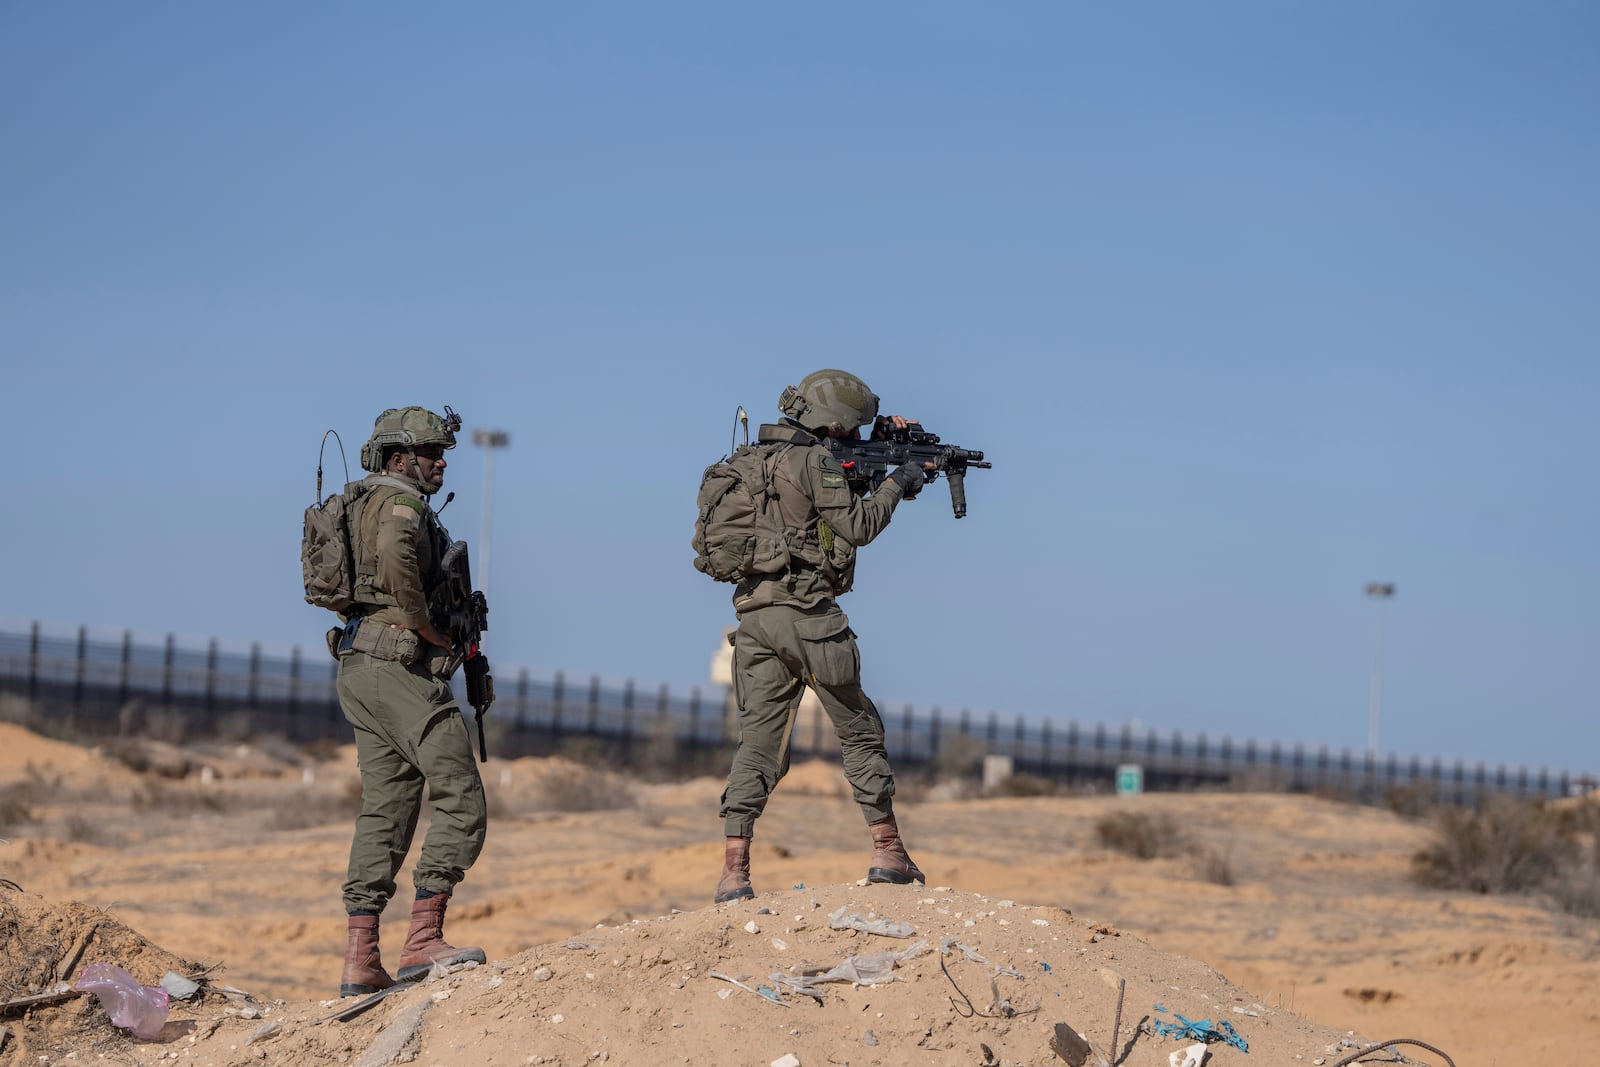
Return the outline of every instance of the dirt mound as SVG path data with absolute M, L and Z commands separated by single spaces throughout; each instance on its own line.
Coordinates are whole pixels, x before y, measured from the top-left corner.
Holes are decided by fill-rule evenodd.
M 769 1064 L 791 1055 L 800 1064 L 1060 1065 L 1051 1044 L 1060 1023 L 1130 1067 L 1158 1067 L 1188 1041 L 1160 1035 L 1157 1027 L 1182 1017 L 1228 1023 L 1241 1046 L 1213 1043 L 1214 1062 L 1305 1063 L 1340 1047 L 1347 1035 L 1258 1002 L 1200 963 L 1161 952 L 1111 927 L 1062 911 L 941 888 L 838 885 L 778 891 L 746 901 L 600 927 L 496 961 L 408 986 L 346 1022 L 333 1018 L 353 1001 L 279 1002 L 254 1015 L 217 1000 L 179 1007 L 159 1037 L 147 1043 L 107 1027 L 103 1012 L 83 999 L 59 1011 L 55 1025 L 37 1032 L 42 1011 L 17 1028 L 34 1060 L 90 1053 L 141 1065 L 176 1056 L 196 1066 L 254 1063 L 368 1067 L 412 1061 L 436 1065 L 476 1065 L 620 1063 Z M 30 922 L 61 924 L 68 915 L 106 947 L 121 946 L 146 981 L 180 961 L 82 905 L 53 909 L 33 897 Z
M 119 965 L 142 984 L 157 985 L 169 971 L 187 977 L 204 977 L 205 968 L 155 945 L 102 910 L 77 902 L 56 903 L 0 880 L 0 999 L 9 1002 L 48 995 L 80 977 L 89 964 L 104 963 Z M 29 1058 L 29 1051 L 43 1057 L 55 1048 L 102 1052 L 124 1046 L 128 1040 L 111 1026 L 105 1012 L 93 1006 L 92 998 L 80 996 L 54 1003 L 46 1001 L 9 1025 L 16 1044 L 0 1050 L 12 1054 L 12 1063 Z

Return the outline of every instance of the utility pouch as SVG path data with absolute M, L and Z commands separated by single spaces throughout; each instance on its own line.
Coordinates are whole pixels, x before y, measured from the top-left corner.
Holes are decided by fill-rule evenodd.
M 337 660 L 339 657 L 339 647 L 342 642 L 343 628 L 339 627 L 329 628 L 325 635 L 325 639 L 331 657 Z
M 354 650 L 364 652 L 376 658 L 395 661 L 409 665 L 417 659 L 419 647 L 419 639 L 413 630 L 378 624 L 361 625 L 361 620 L 351 620 L 355 628 L 349 647 Z

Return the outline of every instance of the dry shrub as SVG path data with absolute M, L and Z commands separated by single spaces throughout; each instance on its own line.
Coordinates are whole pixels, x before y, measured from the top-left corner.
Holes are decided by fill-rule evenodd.
M 981 795 L 988 798 L 1001 797 L 1019 797 L 1054 796 L 1060 792 L 1056 782 L 1045 777 L 1023 773 L 1009 775 L 994 786 L 982 791 Z
M 988 750 L 987 744 L 976 738 L 963 735 L 947 736 L 942 739 L 938 750 L 930 759 L 930 770 L 936 779 L 976 776 L 980 771 L 984 756 Z
M 169 784 L 163 780 L 153 779 L 141 782 L 131 793 L 129 800 L 132 810 L 154 812 L 169 816 L 182 816 L 205 812 L 218 813 L 226 811 L 234 798 L 224 792 L 207 787 L 193 788 Z
M 1204 845 L 1197 845 L 1190 851 L 1196 877 L 1211 884 L 1227 887 L 1231 887 L 1237 884 L 1237 877 L 1232 864 L 1231 850 L 1220 850 Z
M 136 773 L 157 775 L 164 778 L 179 779 L 186 777 L 194 767 L 189 755 L 173 745 L 140 738 L 123 738 L 109 742 L 102 747 L 106 756 L 119 762 Z
M 1434 784 L 1430 781 L 1421 780 L 1391 787 L 1384 793 L 1384 804 L 1392 813 L 1408 818 L 1423 818 L 1434 812 L 1437 808 Z
M 36 821 L 36 816 L 33 806 L 37 799 L 37 791 L 28 782 L 19 782 L 0 788 L 0 834 L 7 834 L 20 825 Z
M 93 845 L 103 847 L 118 847 L 126 843 L 126 838 L 110 830 L 100 823 L 80 815 L 68 816 L 62 826 L 62 835 L 66 841 Z
M 1102 846 L 1144 860 L 1172 854 L 1182 844 L 1182 837 L 1172 819 L 1166 815 L 1152 816 L 1144 813 L 1116 812 L 1101 818 L 1096 824 L 1096 832 Z
M 554 763 L 545 769 L 534 787 L 533 800 L 538 809 L 547 811 L 576 812 L 603 811 L 633 808 L 637 802 L 633 789 L 624 779 L 604 771 L 576 764 Z
M 37 730 L 43 718 L 34 702 L 18 695 L 6 693 L 0 695 L 0 721 L 13 723 Z
M 1445 809 L 1437 815 L 1436 840 L 1413 856 L 1413 875 L 1419 883 L 1433 888 L 1458 889 L 1481 893 L 1519 892 L 1539 888 L 1551 882 L 1571 859 L 1577 847 L 1571 832 L 1563 827 L 1559 817 L 1539 805 L 1503 797 L 1491 797 L 1480 811 Z
M 35 807 L 50 803 L 52 799 L 59 800 L 63 797 L 63 777 L 59 774 L 47 775 L 30 761 L 25 766 L 26 779 L 0 787 L 0 832 L 9 832 L 12 828 L 39 820 Z
M 1563 912 L 1585 918 L 1600 918 L 1600 861 L 1592 846 L 1587 856 L 1565 865 L 1551 883 L 1550 892 L 1554 904 Z
M 335 789 L 324 788 L 306 789 L 292 803 L 275 806 L 269 825 L 273 831 L 290 831 L 313 828 L 339 823 L 352 822 L 361 809 L 361 784 L 356 780 Z

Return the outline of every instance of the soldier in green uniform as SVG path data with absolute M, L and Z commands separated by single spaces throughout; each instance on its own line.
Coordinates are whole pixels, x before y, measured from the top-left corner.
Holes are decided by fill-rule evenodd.
M 440 561 L 449 539 L 428 502 L 444 481 L 446 449 L 454 447 L 459 418 L 450 413 L 448 420 L 418 406 L 383 411 L 361 453 L 367 487 L 349 520 L 355 557 L 355 606 L 348 614 L 335 651 L 339 659 L 337 687 L 343 713 L 355 731 L 362 792 L 342 898 L 350 921 L 340 995 L 368 994 L 394 984 L 379 957 L 378 917 L 396 890 L 396 875 L 410 847 L 426 795 L 431 821 L 413 876 L 415 891 L 410 928 L 399 960 L 398 977 L 403 981 L 424 976 L 434 963 L 486 962 L 482 948 L 457 948 L 444 941 L 443 922 L 451 893 L 482 851 L 487 821 L 485 794 L 461 712 L 447 679 L 455 664 L 450 639 L 436 629 L 429 615 L 429 595 L 440 578 Z
M 790 548 L 790 565 L 781 573 L 748 576 L 736 586 L 733 603 L 740 623 L 732 637 L 735 696 L 739 707 L 740 737 L 721 804 L 725 835 L 725 863 L 714 895 L 717 903 L 751 897 L 750 845 L 754 824 L 789 764 L 789 738 L 804 686 L 811 686 L 829 716 L 840 742 L 844 772 L 871 834 L 873 848 L 868 871 L 869 881 L 903 884 L 926 881 L 901 842 L 892 803 L 895 787 L 880 714 L 862 688 L 856 639 L 835 598 L 852 588 L 857 548 L 873 541 L 886 527 L 896 506 L 924 484 L 922 468 L 906 465 L 897 470 L 869 497 L 857 497 L 847 486 L 845 472 L 821 441 L 824 436 L 855 437 L 864 425 L 904 425 L 905 419 L 878 416 L 879 400 L 859 377 L 831 368 L 811 374 L 780 397 L 781 423 L 760 426 L 760 447 L 770 453 L 777 508 Z

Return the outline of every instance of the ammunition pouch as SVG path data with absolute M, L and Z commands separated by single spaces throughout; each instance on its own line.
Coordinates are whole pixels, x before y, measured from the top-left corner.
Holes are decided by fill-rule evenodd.
M 355 625 L 352 637 L 347 629 L 343 634 L 344 640 L 339 644 L 340 656 L 349 651 L 359 651 L 380 659 L 396 661 L 408 665 L 415 662 L 418 658 L 422 641 L 413 630 L 389 626 L 364 620 L 352 620 Z

